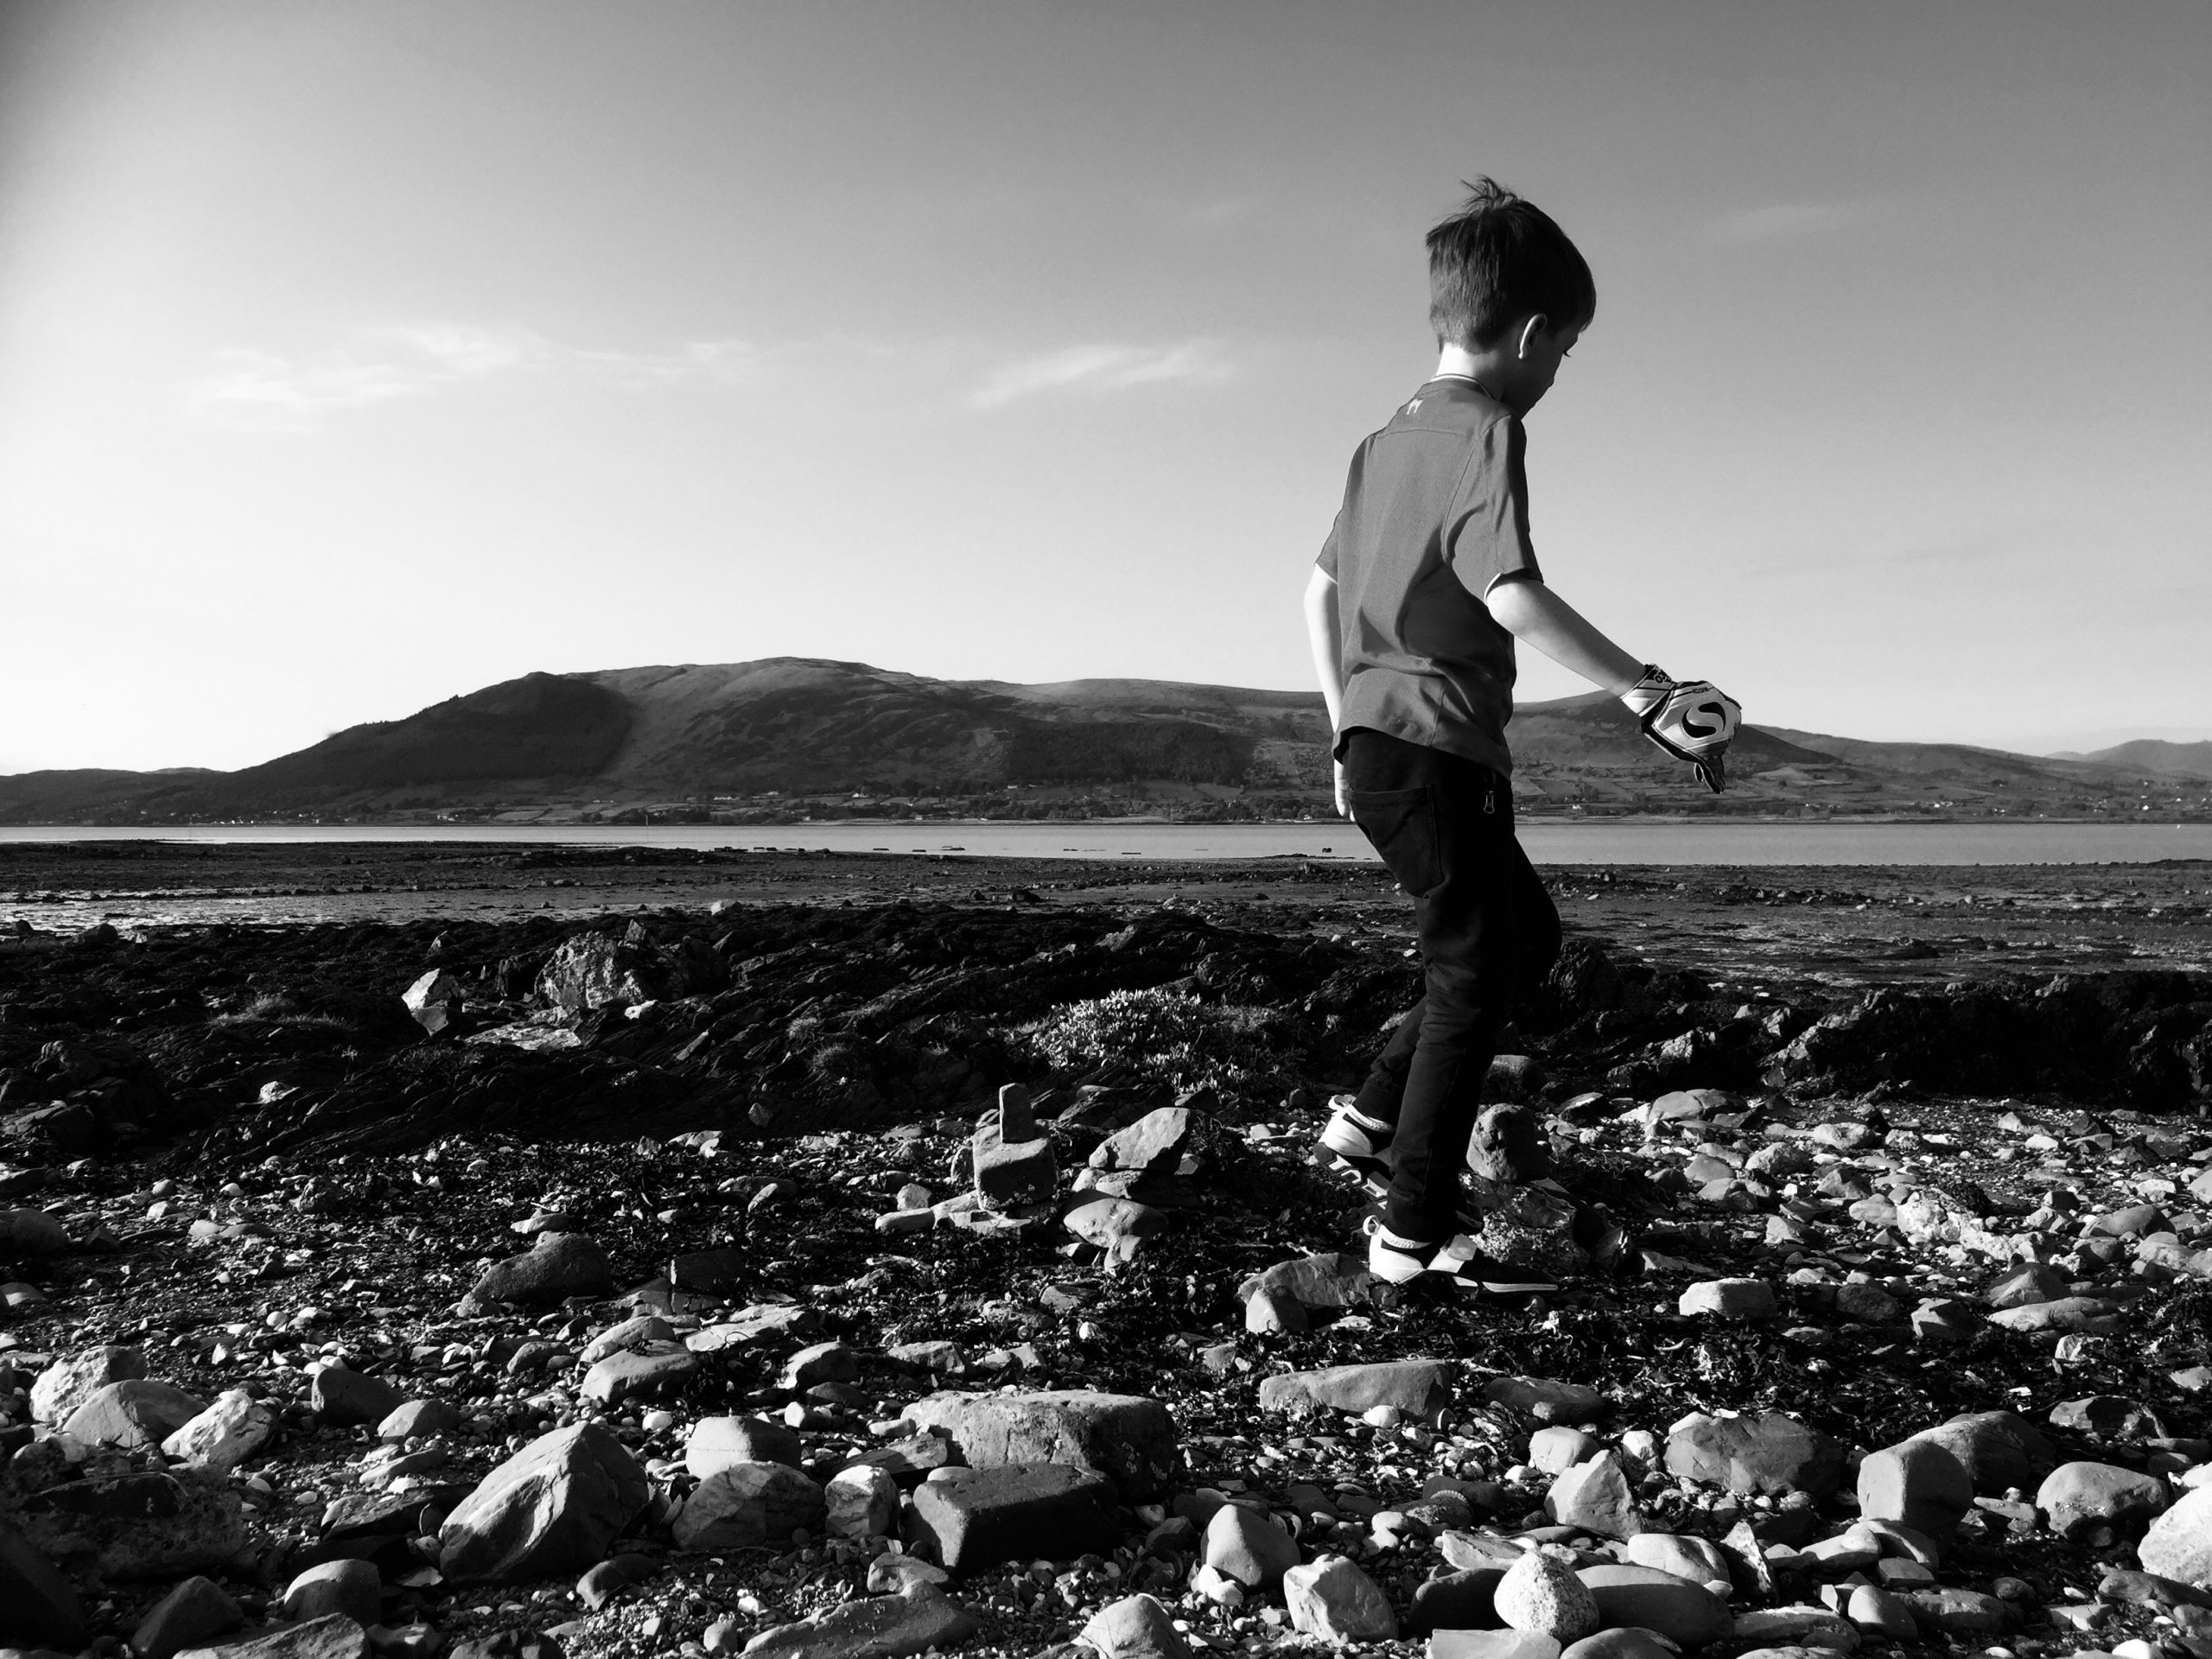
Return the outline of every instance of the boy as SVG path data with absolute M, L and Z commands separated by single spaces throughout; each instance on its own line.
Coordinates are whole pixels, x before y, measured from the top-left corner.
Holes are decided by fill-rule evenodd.
M 1484 177 L 1461 208 L 1428 233 L 1433 325 L 1441 353 L 1435 375 L 1354 456 L 1342 505 L 1305 596 L 1308 632 L 1333 731 L 1337 809 L 1360 826 L 1415 908 L 1426 990 L 1392 1035 L 1357 1096 L 1338 1096 L 1322 1145 L 1389 1197 L 1370 1246 L 1370 1268 L 1381 1280 L 1498 1289 L 1515 1276 L 1458 1236 L 1459 1178 L 1498 1033 L 1516 995 L 1546 974 L 1560 943 L 1558 914 L 1514 836 L 1504 728 L 1510 716 L 1516 639 L 1623 698 L 1656 742 L 1693 764 L 1716 791 L 1738 710 L 1708 684 L 1679 685 L 1614 644 L 1545 585 L 1529 537 L 1522 420 L 1541 398 L 1595 312 L 1594 281 L 1582 256 L 1548 215 Z

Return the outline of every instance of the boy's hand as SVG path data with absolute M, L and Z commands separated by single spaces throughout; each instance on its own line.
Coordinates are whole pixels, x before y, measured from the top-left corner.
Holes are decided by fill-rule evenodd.
M 1707 682 L 1677 683 L 1654 665 L 1647 665 L 1644 674 L 1621 698 L 1637 717 L 1644 734 L 1664 752 L 1693 766 L 1702 783 L 1716 795 L 1725 790 L 1725 754 L 1740 726 L 1741 709 L 1736 702 Z
M 1351 814 L 1347 800 L 1345 768 L 1341 761 L 1333 761 L 1332 766 L 1334 800 L 1335 809 L 1339 817 L 1350 821 Z

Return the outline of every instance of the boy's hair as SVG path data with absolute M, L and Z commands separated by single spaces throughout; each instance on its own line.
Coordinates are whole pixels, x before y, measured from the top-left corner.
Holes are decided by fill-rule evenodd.
M 1554 332 L 1586 326 L 1595 315 L 1594 279 L 1582 255 L 1556 223 L 1538 207 L 1484 175 L 1466 186 L 1471 194 L 1460 209 L 1438 224 L 1427 235 L 1432 296 L 1429 317 L 1440 344 L 1456 344 L 1471 350 L 1489 346 L 1516 320 L 1533 313 L 1545 314 Z

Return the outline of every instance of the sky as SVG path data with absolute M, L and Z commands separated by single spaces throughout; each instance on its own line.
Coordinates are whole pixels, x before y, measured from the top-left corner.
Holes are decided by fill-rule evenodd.
M 0 768 L 239 766 L 521 673 L 813 655 L 952 678 L 1139 677 L 1290 688 L 1312 683 L 1298 601 L 1357 445 L 1433 368 L 1421 236 L 1485 172 L 1546 207 L 1597 273 L 1599 315 L 1529 429 L 1533 530 L 1551 584 L 1636 655 L 1729 690 L 1753 722 L 1857 736 L 2048 748 L 2212 732 L 2212 5 L 1535 0 L 1535 3 L 846 0 L 0 0 Z M 1525 698 L 1587 689 L 1524 651 Z

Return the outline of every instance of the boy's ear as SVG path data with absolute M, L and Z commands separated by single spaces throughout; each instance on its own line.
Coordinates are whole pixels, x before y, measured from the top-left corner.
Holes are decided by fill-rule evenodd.
M 1533 342 L 1536 336 L 1549 330 L 1549 321 L 1545 314 L 1538 313 L 1531 315 L 1524 320 L 1518 332 L 1516 348 L 1516 357 L 1524 361 L 1529 358 Z

